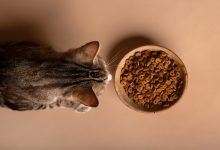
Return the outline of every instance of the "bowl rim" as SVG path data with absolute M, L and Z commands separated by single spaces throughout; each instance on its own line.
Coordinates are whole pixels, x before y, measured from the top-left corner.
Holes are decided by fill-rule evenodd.
M 164 110 L 166 110 L 170 108 L 178 102 L 183 96 L 186 91 L 188 84 L 188 74 L 185 65 L 178 55 L 171 50 L 167 48 L 161 46 L 155 45 L 145 45 L 143 46 L 138 47 L 134 49 L 133 49 L 124 55 L 118 64 L 116 70 L 115 69 L 114 86 L 115 90 L 121 102 L 131 109 L 135 110 L 136 111 L 147 113 L 151 113 L 160 112 Z M 153 111 L 151 111 L 144 109 L 145 107 L 134 103 L 132 99 L 130 99 L 124 91 L 124 89 L 120 83 L 120 80 L 121 70 L 124 66 L 124 64 L 125 60 L 131 56 L 133 56 L 135 52 L 140 51 L 146 51 L 144 50 L 155 51 L 161 51 L 161 50 L 166 52 L 170 58 L 174 59 L 175 62 L 180 66 L 184 76 L 184 85 L 182 93 L 178 100 L 177 100 L 170 106 L 159 110 Z M 133 106 L 135 105 L 136 107 Z M 121 91 L 123 92 L 120 92 Z M 132 104 L 134 105 L 131 105 Z

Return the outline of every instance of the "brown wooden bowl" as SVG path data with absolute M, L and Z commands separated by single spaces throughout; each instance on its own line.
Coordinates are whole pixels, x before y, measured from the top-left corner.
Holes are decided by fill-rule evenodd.
M 187 86 L 188 79 L 188 75 L 185 66 L 181 60 L 175 53 L 168 49 L 163 47 L 152 45 L 145 45 L 147 46 L 142 46 L 130 51 L 129 53 L 128 53 L 122 58 L 117 67 L 115 75 L 115 88 L 118 95 L 121 101 L 127 106 L 132 109 L 137 111 L 150 112 L 154 112 L 162 110 L 169 108 L 175 104 L 182 96 Z M 181 94 L 180 94 L 178 99 L 171 103 L 169 107 L 165 107 L 161 106 L 155 107 L 152 109 L 146 107 L 139 104 L 136 104 L 133 100 L 128 97 L 123 87 L 120 82 L 121 71 L 124 66 L 126 59 L 127 59 L 131 56 L 133 56 L 135 52 L 141 52 L 146 50 L 153 51 L 163 51 L 167 53 L 169 58 L 173 59 L 177 65 L 181 68 L 181 76 L 183 79 L 183 88 Z

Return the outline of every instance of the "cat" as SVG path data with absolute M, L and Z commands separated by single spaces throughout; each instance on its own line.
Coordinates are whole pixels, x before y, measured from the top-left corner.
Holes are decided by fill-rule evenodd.
M 103 91 L 108 83 L 111 79 L 111 75 L 108 70 L 105 62 L 101 57 L 97 55 L 101 45 L 96 41 L 90 42 L 79 48 L 75 49 L 70 49 L 65 52 L 58 52 L 49 47 L 43 46 L 39 44 L 23 41 L 25 42 L 9 43 L 0 45 L 0 106 L 6 108 L 19 111 L 34 110 L 40 110 L 48 108 L 59 108 L 61 107 L 73 109 L 78 112 L 84 112 L 89 110 L 93 107 L 97 107 L 99 103 L 97 98 Z

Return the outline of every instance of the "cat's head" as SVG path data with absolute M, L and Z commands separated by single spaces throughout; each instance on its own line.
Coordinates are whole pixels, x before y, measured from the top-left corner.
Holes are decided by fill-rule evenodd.
M 104 91 L 105 87 L 112 77 L 108 70 L 104 60 L 99 56 L 98 55 L 98 51 L 99 53 L 100 46 L 99 42 L 95 41 L 88 43 L 81 47 L 76 49 L 72 49 L 67 52 L 67 57 L 77 65 L 79 65 L 79 71 L 76 73 L 79 73 L 82 78 L 83 79 L 78 82 L 82 82 L 78 86 L 71 89 L 66 94 L 73 97 L 77 97 L 79 102 L 85 105 L 90 107 L 94 107 L 98 106 L 99 103 L 97 97 L 99 95 Z

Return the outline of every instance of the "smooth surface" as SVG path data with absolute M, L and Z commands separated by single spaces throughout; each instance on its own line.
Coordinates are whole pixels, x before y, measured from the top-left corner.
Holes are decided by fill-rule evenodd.
M 99 107 L 85 114 L 79 114 L 67 109 L 62 109 L 33 112 L 15 112 L 4 109 L 0 110 L 1 125 L 0 126 L 0 150 L 70 150 L 74 149 L 79 150 L 119 150 L 123 149 L 130 150 L 177 150 L 204 150 L 208 149 L 217 150 L 220 148 L 220 91 L 220 57 L 220 0 L 111 0 L 107 1 L 99 0 L 56 0 L 0 0 L 0 39 L 30 39 L 49 44 L 56 48 L 57 50 L 64 51 L 71 47 L 77 47 L 88 41 L 95 40 L 99 40 L 102 44 L 100 55 L 107 59 L 113 51 L 126 47 L 126 45 L 135 46 L 129 43 L 129 39 L 137 40 L 136 44 L 142 44 L 146 41 L 172 49 L 182 60 L 187 68 L 189 79 L 187 91 L 185 91 L 184 97 L 173 107 L 160 113 L 148 114 L 133 111 L 125 106 L 118 98 L 113 87 L 113 81 L 107 88 L 104 94 L 99 97 L 100 103 Z

